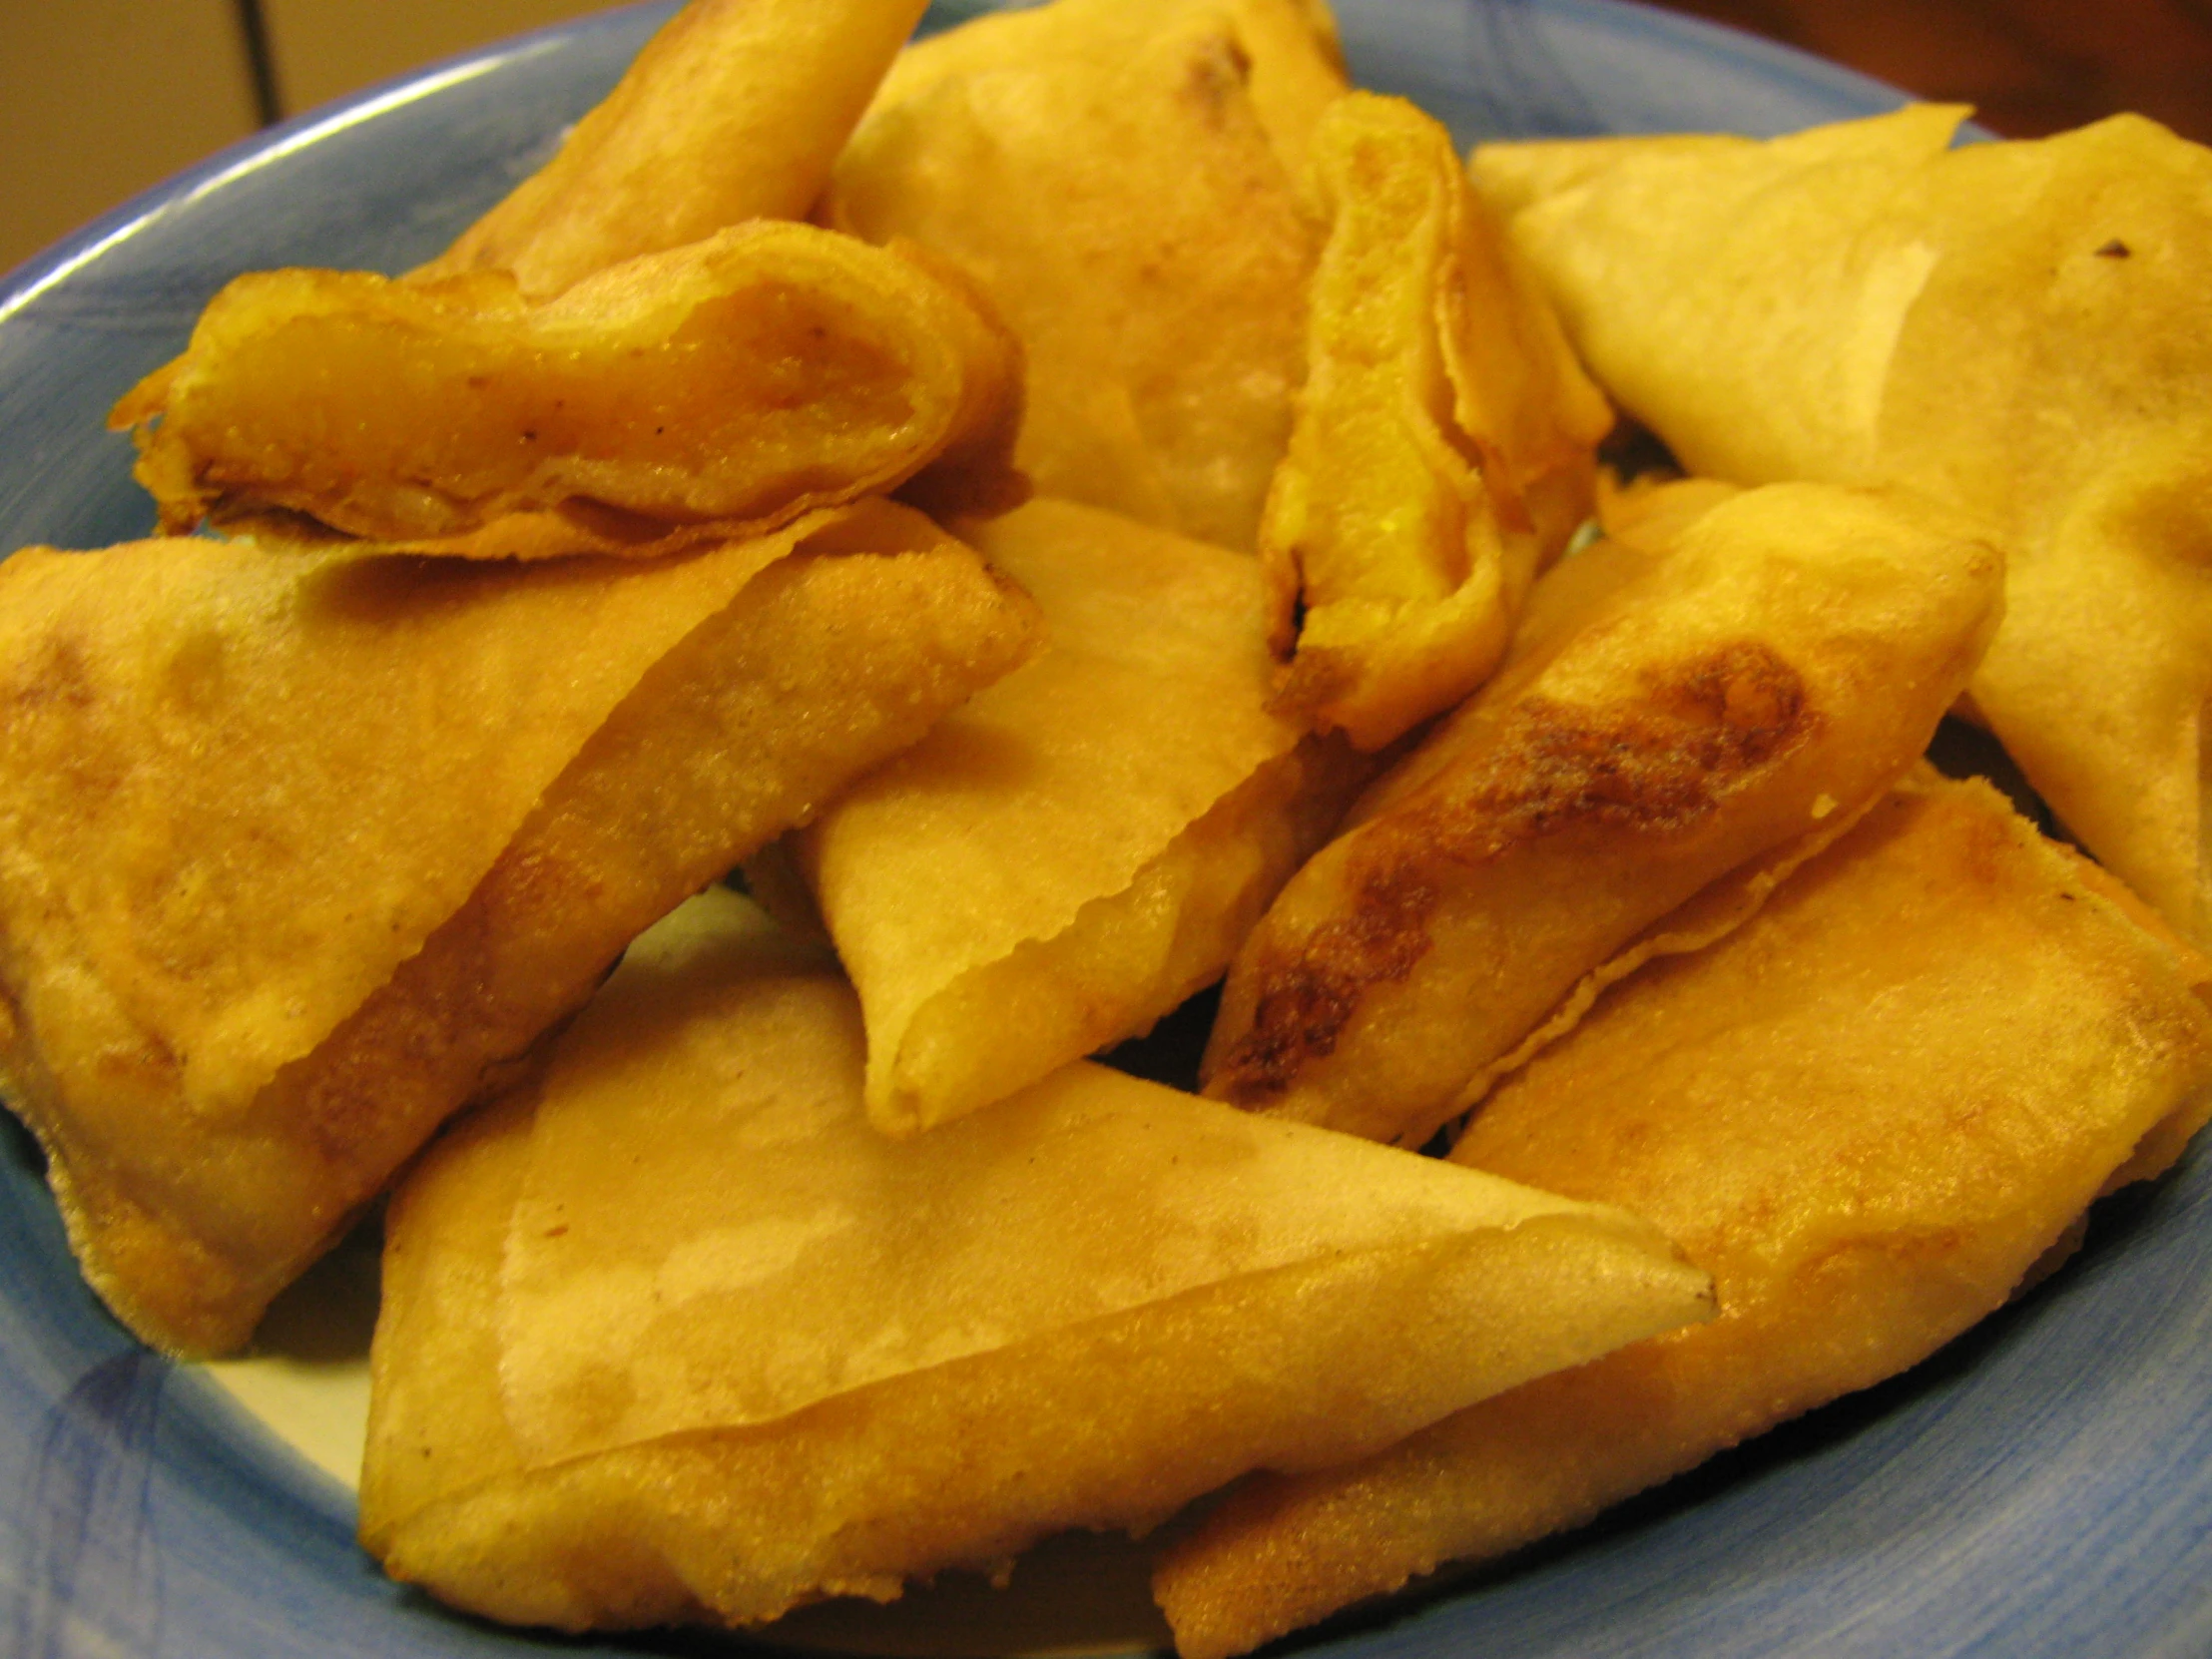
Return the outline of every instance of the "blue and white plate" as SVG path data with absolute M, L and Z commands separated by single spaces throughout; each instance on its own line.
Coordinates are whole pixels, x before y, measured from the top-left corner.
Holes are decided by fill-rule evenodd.
M 1338 1659 L 1476 1653 L 1519 1659 L 1742 1659 L 1749 1656 L 2201 1659 L 2212 1651 L 2212 1183 L 2202 1157 L 2163 1184 L 2100 1209 L 2086 1250 L 2060 1276 L 1909 1377 L 1822 1412 L 1511 1565 L 1310 1633 L 1294 1649 Z M 351 1543 L 351 1494 L 333 1473 L 358 1446 L 360 1260 L 341 1258 L 278 1326 L 277 1356 L 218 1375 L 158 1360 L 129 1340 L 78 1282 L 28 1140 L 0 1125 L 0 1648 L 20 1659 L 177 1659 L 702 1651 L 692 1638 L 628 1645 L 545 1641 L 453 1617 L 386 1581 Z M 112 399 L 179 349 L 200 306 L 235 272 L 289 264 L 400 270 L 432 254 L 549 152 L 563 128 L 599 98 L 668 9 L 645 6 L 530 36 L 273 130 L 151 193 L 0 281 L 0 545 L 99 546 L 146 532 L 152 510 L 129 480 L 129 442 L 102 429 Z M 1892 107 L 1890 90 L 1776 46 L 1608 0 L 1338 0 L 1358 78 L 1422 102 L 1467 141 L 1494 136 L 1722 128 L 1762 135 Z M 953 1649 L 997 1643 L 969 1602 L 940 1605 Z M 807 1628 L 809 1641 L 876 1641 L 828 1619 Z

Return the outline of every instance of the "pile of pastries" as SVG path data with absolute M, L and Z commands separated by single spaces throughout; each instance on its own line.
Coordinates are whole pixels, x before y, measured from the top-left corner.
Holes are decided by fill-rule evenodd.
M 1350 88 L 1323 0 L 1052 0 L 907 43 L 921 0 L 692 0 L 544 167 L 419 271 L 251 273 L 211 301 L 183 353 L 117 402 L 166 534 L 104 551 L 17 550 L 0 565 L 0 1084 L 39 1141 L 86 1280 L 140 1338 L 184 1357 L 237 1351 L 275 1296 L 378 1203 L 386 1242 L 360 1536 L 390 1572 L 474 1613 L 558 1629 L 764 1623 L 805 1604 L 1007 1563 L 1064 1529 L 1168 1530 L 1153 1585 L 1186 1659 L 1234 1655 L 1452 1560 L 1501 1555 L 1928 1355 L 2063 1260 L 2098 1195 L 2166 1170 L 2212 1110 L 2203 711 L 2212 689 L 2212 436 L 2196 395 L 2212 345 L 2212 160 L 2133 117 L 2038 143 L 1951 145 L 1963 111 L 1926 106 L 1769 142 L 1696 136 L 1483 146 L 1470 160 L 1413 105 Z M 1195 1094 L 1090 1062 L 1222 982 Z M 2072 838 L 1922 759 L 1946 714 L 1984 725 Z M 1616 465 L 1625 431 L 1664 445 L 1665 465 Z

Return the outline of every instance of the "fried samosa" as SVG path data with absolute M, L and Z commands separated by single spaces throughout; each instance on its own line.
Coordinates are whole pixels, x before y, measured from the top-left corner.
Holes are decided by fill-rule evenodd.
M 1340 745 L 1302 739 L 1300 724 L 1271 713 L 1266 584 L 1256 561 L 1081 505 L 1042 499 L 964 532 L 1036 598 L 1049 629 L 1046 648 L 833 804 L 791 848 L 867 1011 L 867 1108 L 880 1129 L 903 1136 L 984 1105 L 1151 1024 L 1220 973 L 1279 887 L 1326 838 L 1372 769 Z
M 1714 1273 L 1722 1316 L 1480 1403 L 1359 1466 L 1244 1484 L 1160 1565 L 1155 1585 L 1186 1659 L 1222 1659 L 1454 1558 L 1496 1556 L 1571 1524 L 1788 1417 L 1913 1366 L 1999 1305 L 2068 1245 L 2069 1229 L 2101 1190 L 2160 1170 L 2212 1109 L 2212 1022 L 2199 998 L 2207 965 L 2099 868 L 2040 836 L 1984 785 L 1920 779 L 1884 800 L 1849 836 L 1805 866 L 1745 927 L 1702 952 L 1654 963 L 1611 990 L 1577 1030 L 1499 1086 L 1472 1119 L 1453 1160 L 1648 1215 Z
M 990 512 L 1018 497 L 1006 462 L 1019 412 L 1019 349 L 960 277 L 810 226 L 760 222 L 604 271 L 545 303 L 531 303 L 497 273 L 417 284 L 360 273 L 292 270 L 245 275 L 227 285 L 202 313 L 188 350 L 119 402 L 110 423 L 133 428 L 141 453 L 137 471 L 173 531 L 213 521 L 247 528 L 275 514 L 418 552 L 504 558 L 593 553 L 644 557 L 775 528 L 809 510 L 895 488 L 926 468 L 929 505 Z
M 1596 444 L 1611 426 L 1611 410 L 1578 366 L 1544 295 L 1468 184 L 1446 130 L 1405 101 L 1353 92 L 1332 106 L 1312 138 L 1312 179 L 1330 229 L 1311 293 L 1307 372 L 1287 455 L 1273 478 L 1259 548 L 1279 586 L 1279 635 L 1287 648 L 1297 608 L 1296 650 L 1280 694 L 1284 706 L 1375 751 L 1472 692 L 1496 666 L 1527 587 L 1592 510 Z
M 695 242 L 750 219 L 805 219 L 828 182 L 830 165 L 925 6 L 925 0 L 693 0 L 649 42 L 610 95 L 569 132 L 556 155 L 415 276 L 433 278 L 486 268 L 511 272 L 524 294 L 544 298 L 607 267 Z
M 578 1004 L 631 936 L 1008 667 L 1028 648 L 1034 608 L 919 514 L 878 502 L 811 519 L 777 536 L 660 562 L 571 559 L 524 565 L 428 560 L 349 548 L 304 554 L 190 538 L 90 553 L 18 552 L 0 571 L 0 1081 L 42 1144 L 74 1248 L 91 1284 L 141 1337 L 175 1354 L 221 1353 L 245 1341 L 263 1309 L 492 1068 Z
M 848 988 L 733 893 L 714 891 L 646 937 L 560 1041 L 540 1084 L 436 1145 L 392 1201 L 361 1510 L 362 1539 L 392 1572 L 461 1607 L 511 1621 L 576 1629 L 692 1621 L 751 1625 L 828 1594 L 895 1598 L 906 1579 L 960 1566 L 988 1568 L 1056 1529 L 1143 1527 L 1253 1465 L 1305 1469 L 1380 1445 L 1467 1398 L 1709 1313 L 1705 1281 L 1639 1221 L 1384 1148 L 1239 1113 L 1083 1063 L 1000 1105 L 902 1145 L 877 1135 L 862 1112 L 860 1014 Z
M 1307 134 L 1345 81 L 1314 4 L 1294 0 L 1056 0 L 1045 6 L 987 16 L 919 42 L 902 56 L 835 169 L 826 220 L 874 242 L 908 237 L 970 274 L 1021 338 L 1027 355 L 1026 416 L 1015 457 L 1041 493 L 1082 501 L 1243 552 L 1252 550 L 1268 480 L 1289 438 L 1292 398 L 1302 376 L 1305 296 L 1319 242 L 1296 190 Z
M 1742 919 L 1788 867 L 1834 837 L 1916 760 L 1978 659 L 1998 615 L 2002 560 L 1953 518 L 1912 500 L 1797 484 L 1742 493 L 1690 520 L 1666 552 L 1606 542 L 1562 564 L 1530 600 L 1531 637 L 1497 678 L 1367 793 L 1342 833 L 1288 883 L 1233 965 L 1206 1058 L 1206 1093 L 1244 1106 L 1415 1146 L 1466 1107 L 1525 1037 L 1572 1019 L 1600 984 L 1654 951 L 1693 946 Z
M 2212 520 L 2212 422 L 2199 395 L 2212 364 L 2212 152 L 2129 115 L 2043 141 L 1949 146 L 1960 110 L 1926 106 L 1773 141 L 1616 142 L 1574 166 L 1548 146 L 1483 148 L 1474 159 L 1477 180 L 1524 205 L 1511 223 L 1599 378 L 1694 469 L 1745 483 L 1792 477 L 1912 485 L 1985 517 L 2008 554 L 2007 618 L 1972 685 L 1970 703 L 2072 833 L 2200 943 L 2212 937 L 2205 805 L 2205 705 L 2212 696 L 2212 597 L 2201 554 Z

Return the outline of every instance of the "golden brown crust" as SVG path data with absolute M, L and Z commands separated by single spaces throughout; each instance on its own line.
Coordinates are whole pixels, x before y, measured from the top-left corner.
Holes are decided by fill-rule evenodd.
M 350 975 L 388 930 L 343 909 L 368 905 L 366 875 L 341 885 L 339 921 L 308 925 L 308 963 L 285 950 L 243 960 L 237 940 L 220 959 L 251 1009 L 271 1000 L 288 1018 L 312 995 L 331 1007 L 332 1024 L 271 1059 L 263 1024 L 198 1014 L 173 985 L 86 924 L 88 912 L 192 990 L 212 971 L 179 955 L 225 941 L 196 914 L 174 949 L 122 889 L 66 890 L 78 913 L 52 898 L 82 846 L 20 837 L 0 878 L 0 975 L 15 1006 L 4 1061 L 13 1103 L 44 1141 L 86 1275 L 145 1340 L 174 1353 L 219 1353 L 243 1344 L 270 1298 L 315 1257 L 443 1117 L 583 999 L 632 936 L 772 834 L 802 820 L 846 780 L 914 740 L 938 714 L 1026 653 L 1035 621 L 1031 604 L 915 512 L 877 502 L 756 575 L 655 651 L 635 685 L 571 736 L 578 745 L 448 910 L 375 981 L 326 986 L 322 957 Z M 302 912 L 317 889 L 279 838 L 301 829 L 298 797 L 288 819 L 253 820 L 244 785 L 202 801 L 180 786 L 124 815 L 97 813 L 87 776 L 57 778 L 31 765 L 52 733 L 18 722 L 8 811 L 66 808 L 83 840 L 139 856 L 174 839 L 250 875 L 242 891 L 290 895 Z M 415 618 L 412 606 L 479 590 L 495 576 L 475 566 L 375 559 L 350 594 Z M 128 771 L 146 735 L 76 726 L 53 767 Z M 633 595 L 651 576 L 568 567 L 520 579 L 573 587 L 587 613 L 609 615 L 611 579 Z M 356 782 L 331 808 L 350 843 L 404 875 L 389 824 L 344 821 L 368 793 Z M 155 888 L 226 894 L 202 860 L 140 869 Z M 86 697 L 65 635 L 47 656 L 66 665 L 38 696 Z M 439 769 L 435 738 L 375 752 L 387 766 Z M 280 722 L 246 764 L 267 771 L 285 756 Z M 487 695 L 487 709 L 437 712 L 478 743 L 470 718 L 511 713 Z M 250 934 L 266 944 L 296 916 L 261 916 Z M 129 574 L 91 557 L 62 576 Z M 490 633 L 468 636 L 486 661 L 504 648 Z M 548 726 L 567 706 L 526 704 Z
M 1481 149 L 1472 164 L 1555 296 L 1578 344 L 1612 391 L 1693 471 L 1746 484 L 1793 477 L 1910 487 L 1984 517 L 2008 556 L 2007 616 L 1971 686 L 1974 711 L 2069 831 L 2200 944 L 2212 939 L 2212 835 L 2207 835 L 2205 709 L 2212 700 L 2212 591 L 2203 580 L 2204 504 L 2212 429 L 2200 391 L 2212 367 L 2212 308 L 2201 274 L 2212 255 L 2212 152 L 2130 114 L 2037 142 L 1953 145 L 1962 107 L 1921 105 L 1772 139 L 1660 137 Z
M 1511 848 L 1588 826 L 1639 835 L 1677 834 L 1701 823 L 1812 740 L 1823 724 L 1797 671 L 1761 641 L 1743 640 L 1645 677 L 1637 701 L 1597 709 L 1531 698 L 1518 705 L 1500 731 L 1496 749 L 1478 774 L 1377 823 L 1361 840 L 1346 876 L 1344 905 L 1292 951 L 1263 949 L 1250 968 L 1257 998 L 1251 1024 L 1225 1051 L 1209 1076 L 1209 1091 L 1241 1105 L 1257 1106 L 1282 1093 L 1310 1060 L 1329 1056 L 1373 986 L 1402 981 L 1429 947 L 1427 922 L 1451 870 L 1496 860 Z
M 427 1156 L 391 1209 L 361 1532 L 391 1572 L 459 1606 L 509 1620 L 578 1629 L 683 1620 L 749 1625 L 826 1594 L 897 1595 L 905 1580 L 952 1566 L 994 1566 L 1046 1533 L 1074 1526 L 1143 1529 L 1252 1466 L 1313 1469 L 1388 1444 L 1462 1402 L 1711 1312 L 1705 1279 L 1633 1217 L 1561 1202 L 1434 1161 L 1221 1108 L 1101 1067 L 1076 1064 L 993 1108 L 896 1144 L 869 1128 L 862 1102 L 863 1033 L 856 1002 L 825 954 L 797 946 L 736 894 L 707 893 L 641 941 L 567 1033 L 527 1102 L 462 1128 Z
M 406 283 L 363 273 L 292 270 L 241 276 L 208 304 L 186 353 L 118 402 L 110 424 L 131 427 L 141 453 L 137 471 L 173 532 L 202 523 L 281 532 L 289 519 L 401 550 L 480 558 L 531 558 L 591 553 L 644 559 L 766 532 L 817 508 L 915 483 L 935 505 L 997 511 L 1021 492 L 1009 460 L 1020 415 L 1021 348 L 974 286 L 913 250 L 881 251 L 810 226 L 760 221 L 601 272 L 548 302 L 528 303 L 497 274 Z
M 748 219 L 804 219 L 822 191 L 837 152 L 923 8 L 922 0 L 693 0 L 650 40 L 612 92 L 571 130 L 557 154 L 414 275 L 418 279 L 488 269 L 512 271 L 526 293 L 553 294 L 609 265 L 693 242 Z
M 1693 519 L 1663 553 L 1608 543 L 1554 569 L 1531 595 L 1528 630 L 1503 671 L 1368 792 L 1344 832 L 1289 882 L 1231 969 L 1204 1070 L 1207 1092 L 1304 1121 L 1415 1144 L 1466 1108 L 1498 1062 L 1608 963 L 1709 939 L 1703 923 L 1672 943 L 1660 920 L 1714 883 L 1793 847 L 1808 850 L 1878 796 L 1920 752 L 1994 628 L 2002 561 L 1951 519 L 1905 500 L 1810 485 L 1741 494 Z M 1742 881 L 1704 917 L 1749 915 L 1766 886 Z
M 1278 692 L 1279 707 L 1322 730 L 1343 729 L 1362 750 L 1378 750 L 1477 688 L 1497 665 L 1530 582 L 1588 514 L 1596 444 L 1612 421 L 1607 404 L 1580 369 L 1545 298 L 1466 180 L 1446 130 L 1405 101 L 1356 91 L 1335 102 L 1313 132 L 1308 185 L 1329 227 L 1306 311 L 1306 372 L 1287 453 L 1273 474 L 1258 544 L 1283 597 L 1279 633 L 1287 643 L 1297 599 L 1297 643 Z
M 1239 551 L 1251 549 L 1269 477 L 1289 435 L 1292 398 L 1301 375 L 1305 288 L 1319 242 L 1286 164 L 1343 81 L 1305 16 L 1288 0 L 1061 0 L 1050 6 L 996 11 L 920 41 L 901 57 L 840 158 L 822 220 L 874 242 L 911 237 L 969 272 L 1020 335 L 1026 352 L 1026 412 L 1016 460 L 1042 494 L 1081 501 Z
M 1494 1558 L 1563 1527 L 1802 1411 L 1918 1363 L 2063 1257 L 2082 1209 L 2114 1181 L 2145 1172 L 2212 1108 L 2212 1020 L 2194 993 L 2190 954 L 2133 921 L 2080 860 L 2040 838 L 1984 785 L 1943 783 L 1925 773 L 1876 804 L 1856 830 L 1796 874 L 1755 918 L 1705 951 L 1652 964 L 1615 986 L 1576 1030 L 1500 1084 L 1472 1119 L 1453 1160 L 1646 1214 L 1715 1275 L 1722 1317 L 1542 1379 L 1448 1418 L 1376 1458 L 1308 1476 L 1259 1476 L 1240 1485 L 1161 1561 L 1154 1583 L 1186 1659 L 1223 1659 L 1451 1560 Z

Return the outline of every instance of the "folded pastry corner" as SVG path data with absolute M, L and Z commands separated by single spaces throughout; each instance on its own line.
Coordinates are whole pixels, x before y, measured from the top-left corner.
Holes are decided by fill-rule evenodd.
M 1344 729 L 1363 750 L 1376 751 L 1472 692 L 1498 663 L 1529 584 L 1591 512 L 1596 446 L 1612 424 L 1612 411 L 1578 364 L 1543 291 L 1492 213 L 1470 188 L 1446 130 L 1406 101 L 1354 91 L 1330 106 L 1310 138 L 1310 182 L 1329 230 L 1310 291 L 1306 370 L 1287 453 L 1272 479 L 1259 545 L 1280 589 L 1279 635 L 1290 658 L 1280 700 L 1323 730 Z
M 1474 172 L 1514 207 L 1511 225 L 1599 379 L 1693 469 L 1747 485 L 1792 477 L 1913 487 L 1984 519 L 2008 558 L 2007 615 L 1972 684 L 1970 706 L 2073 834 L 2200 944 L 2212 938 L 2212 837 L 2206 834 L 2205 709 L 2212 703 L 2212 598 L 2201 572 L 2212 505 L 2212 428 L 2199 391 L 2212 367 L 2212 300 L 2200 276 L 2212 261 L 2212 152 L 2138 116 L 2118 116 L 2048 139 L 1952 145 L 1959 108 L 1919 106 L 1777 139 L 1617 140 L 1562 160 L 1563 145 L 1478 150 Z
M 1906 496 L 1794 484 L 1741 493 L 1678 521 L 1664 548 L 1606 541 L 1562 563 L 1536 588 L 1507 667 L 1369 790 L 1338 836 L 1286 885 L 1233 964 L 1206 1059 L 1206 1093 L 1248 1107 L 1415 1146 L 1475 1100 L 1497 1067 L 1582 983 L 1585 995 L 1653 951 L 1696 946 L 1749 913 L 1782 872 L 1837 835 L 1914 762 L 1978 661 L 1998 616 L 2003 561 L 1957 516 Z
M 1485 1400 L 1360 1465 L 1244 1483 L 1160 1563 L 1154 1584 L 1186 1659 L 1223 1659 L 1451 1560 L 1494 1558 L 1591 1515 L 1779 1422 L 1916 1365 L 2045 1271 L 2101 1191 L 2162 1170 L 2212 1111 L 2212 1016 L 2199 996 L 2209 965 L 2086 860 L 2041 836 L 1982 782 L 1946 783 L 1924 773 L 1887 795 L 1849 834 L 1796 872 L 1753 920 L 1703 951 L 1652 963 L 1611 990 L 1573 1032 L 1499 1085 L 1470 1121 L 1453 1161 L 1647 1214 L 1714 1274 L 1722 1315 Z
M 921 261 L 802 224 L 758 221 L 602 270 L 546 301 L 527 300 L 504 273 L 475 273 L 435 282 L 395 280 L 364 272 L 288 270 L 242 275 L 209 301 L 186 351 L 118 401 L 110 424 L 132 429 L 141 454 L 136 471 L 172 531 L 209 521 L 240 529 L 274 518 L 421 552 L 504 559 L 595 553 L 644 557 L 770 531 L 810 510 L 891 490 L 931 468 L 932 505 L 1002 505 L 1020 397 L 1020 349 L 970 283 Z
M 1257 561 L 1091 507 L 1045 498 L 963 532 L 1037 599 L 1049 636 L 1037 655 L 942 722 L 918 745 L 859 783 L 797 838 L 793 852 L 867 1011 L 869 1112 L 884 1131 L 905 1136 L 986 1105 L 1084 1055 L 1140 1033 L 1221 972 L 1274 894 L 1327 835 L 1373 767 L 1339 743 L 1304 738 L 1300 723 L 1271 712 L 1266 583 Z
M 1377 1449 L 1467 1399 L 1710 1313 L 1705 1279 L 1643 1223 L 1395 1150 L 1246 1115 L 1087 1063 L 909 1143 L 879 1136 L 862 1108 L 858 1004 L 820 953 L 782 938 L 752 905 L 718 889 L 649 934 L 563 1036 L 537 1084 L 433 1146 L 391 1203 L 360 1532 L 389 1571 L 460 1607 L 512 1621 L 575 1630 L 687 1621 L 751 1626 L 825 1595 L 896 1596 L 909 1578 L 1003 1562 L 1036 1538 L 1072 1527 L 1141 1529 L 1251 1467 L 1311 1468 Z
M 176 1354 L 220 1353 L 244 1342 L 270 1298 L 314 1257 L 483 1076 L 580 1003 L 628 939 L 1021 658 L 1035 623 L 1029 602 L 921 515 L 877 500 L 806 520 L 777 535 L 656 562 L 568 559 L 529 564 L 429 560 L 350 546 L 300 553 L 189 538 L 78 554 L 26 549 L 0 564 L 0 1071 L 9 1103 L 41 1139 L 78 1258 L 96 1290 L 145 1340 Z
M 827 185 L 833 160 L 925 7 L 925 0 L 691 0 L 642 50 L 613 91 L 566 135 L 557 154 L 413 276 L 432 279 L 485 269 L 510 272 L 526 295 L 548 297 L 604 268 L 704 239 L 728 227 L 756 219 L 804 220 Z
M 1058 0 L 1047 6 L 994 11 L 918 42 L 901 56 L 835 167 L 823 219 L 874 243 L 909 238 L 968 271 L 1023 342 L 1026 411 L 1015 460 L 1043 494 L 1083 501 L 1239 551 L 1251 551 L 1270 476 L 1285 447 L 1302 366 L 1305 295 L 1319 241 L 1296 186 L 1313 126 L 1346 84 L 1324 7 L 1295 0 Z

